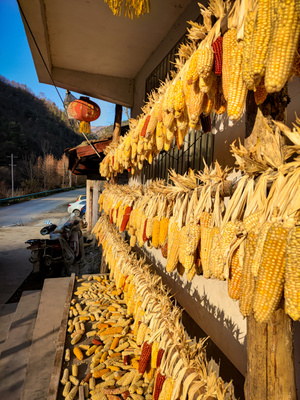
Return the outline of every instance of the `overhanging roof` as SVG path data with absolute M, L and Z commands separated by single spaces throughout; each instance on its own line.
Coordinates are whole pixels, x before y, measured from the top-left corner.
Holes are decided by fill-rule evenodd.
M 38 77 L 41 83 L 53 84 L 48 72 L 32 38 L 31 30 L 54 82 L 57 86 L 90 96 L 128 107 L 133 107 L 134 82 L 137 75 L 149 57 L 162 41 L 192 0 L 150 0 L 150 13 L 132 20 L 128 18 L 114 16 L 108 5 L 102 0 L 18 0 L 30 28 L 30 31 L 24 18 L 23 21 Z

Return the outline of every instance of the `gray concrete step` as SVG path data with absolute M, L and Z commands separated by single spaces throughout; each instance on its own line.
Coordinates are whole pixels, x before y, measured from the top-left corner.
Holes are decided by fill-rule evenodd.
M 1 378 L 0 383 L 0 399 L 11 400 L 18 400 L 20 399 L 26 373 L 27 364 L 29 357 L 31 343 L 41 294 L 41 291 L 24 291 L 12 319 L 7 338 L 3 346 L 0 361 L 0 374 Z
M 18 303 L 11 303 L 9 304 L 0 304 L 0 357 L 5 342 L 7 338 L 8 334 L 14 314 L 16 310 Z
M 70 277 L 64 278 L 54 278 L 45 280 L 40 301 L 38 313 L 34 330 L 24 385 L 22 393 L 21 400 L 37 400 L 46 399 L 48 393 L 50 380 L 53 369 L 59 329 L 61 325 L 68 287 L 70 282 Z

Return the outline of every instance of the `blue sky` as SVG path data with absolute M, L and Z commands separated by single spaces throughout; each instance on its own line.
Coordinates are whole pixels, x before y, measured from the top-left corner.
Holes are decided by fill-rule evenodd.
M 0 74 L 6 78 L 27 86 L 38 96 L 40 93 L 44 93 L 46 98 L 50 99 L 62 110 L 63 106 L 54 86 L 45 84 L 39 83 L 28 43 L 16 0 L 0 0 Z M 115 105 L 111 103 L 102 101 L 97 99 L 91 98 L 94 101 L 101 107 L 101 114 L 99 118 L 91 124 L 94 126 L 104 126 L 114 124 Z M 57 88 L 63 100 L 65 96 L 65 89 Z M 78 98 L 80 94 L 72 92 L 72 94 Z M 126 113 L 123 113 L 123 120 L 127 119 Z

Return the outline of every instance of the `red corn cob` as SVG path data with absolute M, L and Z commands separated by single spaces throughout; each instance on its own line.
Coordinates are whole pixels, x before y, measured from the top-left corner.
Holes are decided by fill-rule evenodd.
M 162 389 L 162 387 L 166 378 L 166 376 L 161 374 L 159 370 L 157 373 L 155 384 L 155 387 L 153 393 L 153 400 L 158 400 L 159 395 Z
M 163 349 L 159 349 L 157 356 L 157 365 L 156 363 L 157 368 L 160 367 L 161 362 L 164 352 L 164 350 Z
M 212 43 L 212 45 L 215 55 L 215 74 L 221 76 L 222 74 L 222 46 L 223 38 L 224 37 L 220 36 Z
M 145 120 L 143 127 L 141 131 L 141 137 L 145 137 L 147 129 L 150 119 L 150 115 L 148 115 Z
M 127 206 L 125 210 L 121 225 L 120 230 L 120 232 L 123 232 L 125 230 L 130 217 L 130 215 L 132 208 L 128 206 Z
M 143 236 L 143 240 L 145 243 L 148 239 L 146 235 L 146 231 L 147 223 L 148 219 L 146 219 L 144 225 Z
M 148 342 L 144 342 L 143 346 L 142 347 L 141 356 L 140 358 L 138 372 L 143 375 L 147 367 L 148 362 L 149 362 L 151 357 L 152 343 L 150 345 Z
M 167 258 L 168 246 L 168 241 L 166 240 L 161 248 L 161 252 L 163 257 L 166 258 Z
M 113 213 L 114 209 L 112 209 L 111 212 L 110 219 L 110 223 L 113 224 Z
M 202 129 L 204 133 L 208 133 L 210 132 L 212 128 L 211 127 L 211 119 L 210 115 L 205 116 L 201 114 L 200 117 L 201 122 L 202 126 Z

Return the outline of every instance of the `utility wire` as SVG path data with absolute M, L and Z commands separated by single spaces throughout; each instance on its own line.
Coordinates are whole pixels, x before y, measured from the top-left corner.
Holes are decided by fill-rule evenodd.
M 64 102 L 60 94 L 56 85 L 55 84 L 51 74 L 48 67 L 46 63 L 39 47 L 36 40 L 30 27 L 27 19 L 21 6 L 19 2 L 19 0 L 17 0 L 17 3 L 22 15 L 25 22 L 31 35 L 33 40 L 40 55 L 44 65 L 48 73 L 53 85 L 55 88 L 59 97 L 61 99 L 63 106 L 64 104 Z
M 21 6 L 19 2 L 19 0 L 17 0 L 17 3 L 24 20 L 31 35 L 33 40 L 42 60 L 45 67 L 48 73 L 53 85 L 55 88 L 65 110 L 65 107 L 64 102 L 53 79 L 49 69 L 47 65 L 39 47 L 32 31 L 30 27 L 27 19 Z M 82 131 L 82 133 L 89 145 L 93 148 L 95 152 L 101 160 L 101 157 L 99 153 L 95 147 L 86 136 Z

